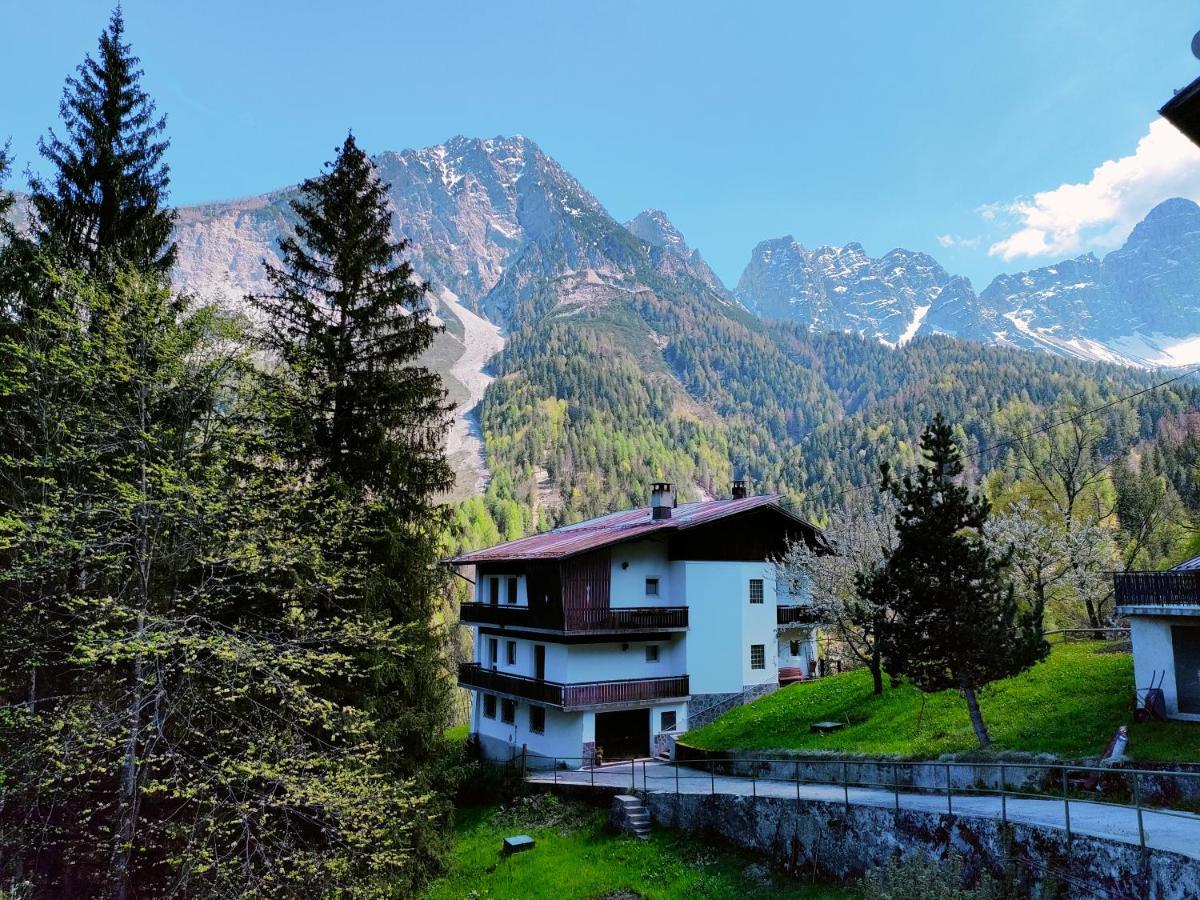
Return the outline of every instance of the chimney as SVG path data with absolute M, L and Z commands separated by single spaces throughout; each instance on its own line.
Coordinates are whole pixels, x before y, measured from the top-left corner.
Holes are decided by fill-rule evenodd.
M 748 494 L 747 485 L 747 481 L 743 479 L 734 480 L 732 484 L 732 498 L 736 500 L 746 498 Z
M 676 504 L 674 487 L 672 483 L 662 482 L 656 482 L 651 485 L 651 512 L 653 520 L 662 520 L 671 518 L 673 509 Z

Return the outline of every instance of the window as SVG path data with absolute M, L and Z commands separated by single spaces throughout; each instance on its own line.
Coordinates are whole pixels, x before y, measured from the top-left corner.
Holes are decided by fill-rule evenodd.
M 763 579 L 751 579 L 749 583 L 749 602 L 752 604 L 762 604 L 764 601 Z
M 495 695 L 485 694 L 483 700 L 483 714 L 486 718 L 495 719 L 496 715 L 496 699 Z
M 793 657 L 800 657 L 800 640 L 790 640 L 790 655 Z
M 645 581 L 645 595 L 649 597 L 651 596 L 656 597 L 659 595 L 659 578 L 647 578 Z
M 758 670 L 765 669 L 765 648 L 763 644 L 752 644 L 750 647 L 750 653 L 751 669 Z
M 545 707 L 530 705 L 529 728 L 532 733 L 544 734 L 545 728 Z
M 489 580 L 489 601 L 491 605 L 498 605 L 499 601 L 499 577 L 491 577 Z
M 647 662 L 659 662 L 659 645 L 646 645 L 645 650 L 645 657 Z
M 488 660 L 491 666 L 495 668 L 498 662 L 498 639 L 489 637 L 488 642 L 489 653 Z
M 506 664 L 513 667 L 516 663 L 516 650 L 517 646 L 516 641 L 510 640 L 506 642 Z
M 677 712 L 673 710 L 671 711 L 665 711 L 661 713 L 661 731 L 670 731 L 675 729 L 677 722 Z
M 507 603 L 510 605 L 515 605 L 518 601 L 518 579 L 515 577 L 510 577 L 507 582 Z
M 508 699 L 501 700 L 501 721 L 505 724 L 515 724 L 516 702 Z

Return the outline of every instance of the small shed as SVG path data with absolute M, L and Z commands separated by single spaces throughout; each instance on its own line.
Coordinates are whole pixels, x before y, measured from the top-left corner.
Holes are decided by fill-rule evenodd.
M 1200 555 L 1165 571 L 1117 573 L 1114 577 L 1117 613 L 1130 619 L 1136 688 L 1143 689 L 1161 682 L 1167 717 L 1176 719 L 1200 721 Z

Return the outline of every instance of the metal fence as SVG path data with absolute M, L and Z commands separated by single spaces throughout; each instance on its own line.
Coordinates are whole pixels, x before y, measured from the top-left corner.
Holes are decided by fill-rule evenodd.
M 1200 772 L 1170 771 L 1011 762 L 916 762 L 852 759 L 830 760 L 762 757 L 666 764 L 645 759 L 595 766 L 585 757 L 549 757 L 524 752 L 513 761 L 520 764 L 522 776 L 554 785 L 583 785 L 678 794 L 740 794 L 784 797 L 779 785 L 794 786 L 796 802 L 803 802 L 802 787 L 817 785 L 838 788 L 847 813 L 855 803 L 879 807 L 879 797 L 852 799 L 852 791 L 868 790 L 890 792 L 893 809 L 898 813 L 905 808 L 937 812 L 926 804 L 914 805 L 913 798 L 944 797 L 946 814 L 953 815 L 966 797 L 992 797 L 998 801 L 997 818 L 1006 825 L 1010 820 L 1009 804 L 1016 800 L 1033 800 L 1061 806 L 1061 819 L 1068 844 L 1073 841 L 1072 808 L 1101 806 L 1131 811 L 1136 818 L 1138 846 L 1148 847 L 1148 817 L 1160 824 L 1159 815 L 1184 819 L 1196 825 L 1196 847 L 1200 849 Z M 750 786 L 748 791 L 730 790 L 730 778 Z M 975 810 L 972 815 L 992 815 Z

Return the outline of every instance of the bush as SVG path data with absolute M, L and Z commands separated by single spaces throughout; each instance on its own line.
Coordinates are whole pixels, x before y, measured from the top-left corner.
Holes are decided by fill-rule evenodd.
M 865 895 L 873 900 L 999 900 L 1001 894 L 995 882 L 986 875 L 982 876 L 978 885 L 974 889 L 967 888 L 962 857 L 954 853 L 941 862 L 923 854 L 915 853 L 906 858 L 870 871 L 863 879 L 862 885 Z

